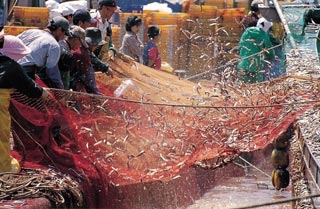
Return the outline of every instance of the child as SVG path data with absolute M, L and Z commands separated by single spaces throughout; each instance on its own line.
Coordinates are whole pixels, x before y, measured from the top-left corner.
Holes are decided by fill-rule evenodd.
M 148 66 L 157 70 L 160 70 L 161 66 L 161 58 L 160 53 L 158 49 L 157 43 L 159 42 L 160 38 L 160 31 L 158 27 L 154 26 L 150 26 L 148 29 L 147 35 L 149 39 L 144 49 L 143 58 L 143 64 Z

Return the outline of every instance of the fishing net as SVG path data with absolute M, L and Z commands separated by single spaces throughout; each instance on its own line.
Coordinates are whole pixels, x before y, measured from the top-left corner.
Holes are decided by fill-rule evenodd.
M 108 185 L 118 186 L 159 180 L 163 182 L 179 178 L 181 173 L 191 166 L 201 166 L 205 168 L 215 168 L 228 162 L 243 152 L 255 151 L 265 147 L 287 130 L 298 115 L 313 107 L 319 99 L 319 80 L 302 77 L 292 76 L 254 85 L 236 87 L 223 80 L 215 83 L 201 82 L 195 83 L 180 79 L 168 73 L 153 70 L 136 63 L 128 62 L 118 58 L 110 63 L 116 75 L 113 79 L 103 74 L 96 74 L 101 95 L 95 95 L 78 92 L 50 89 L 53 99 L 46 103 L 25 97 L 19 93 L 14 94 L 11 101 L 12 129 L 14 140 L 14 154 L 22 163 L 22 167 L 43 168 L 51 168 L 70 175 L 78 181 L 88 207 L 105 207 L 109 205 L 106 199 Z

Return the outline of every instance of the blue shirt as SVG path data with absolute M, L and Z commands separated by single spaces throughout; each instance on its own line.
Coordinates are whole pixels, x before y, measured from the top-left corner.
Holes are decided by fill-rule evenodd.
M 23 66 L 34 65 L 40 68 L 45 67 L 49 68 L 53 68 L 58 62 L 60 55 L 60 47 L 58 43 L 54 37 L 48 32 L 43 30 L 35 29 L 31 29 L 25 31 L 16 37 L 22 40 L 22 42 L 32 50 L 32 52 L 24 57 L 17 62 Z
M 21 39 L 24 44 L 30 48 L 32 52 L 19 60 L 18 59 L 18 63 L 24 66 L 36 65 L 39 69 L 45 68 L 48 79 L 55 83 L 56 88 L 63 88 L 63 84 L 61 78 L 60 72 L 57 66 L 60 56 L 61 51 L 60 50 L 60 46 L 52 34 L 47 31 L 38 29 L 31 29 L 25 31 L 16 37 Z

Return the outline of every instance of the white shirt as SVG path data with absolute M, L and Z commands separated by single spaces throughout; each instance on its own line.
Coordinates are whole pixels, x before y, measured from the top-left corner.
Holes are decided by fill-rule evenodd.
M 96 11 L 97 17 L 96 15 L 97 25 L 97 29 L 98 27 L 101 31 L 102 36 L 102 40 L 106 40 L 107 33 L 107 29 L 110 25 L 109 21 L 107 20 L 106 19 L 105 23 L 103 23 L 101 15 L 99 11 L 99 10 Z

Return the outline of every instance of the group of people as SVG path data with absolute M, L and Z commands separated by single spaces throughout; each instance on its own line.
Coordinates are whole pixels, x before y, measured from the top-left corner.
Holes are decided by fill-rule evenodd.
M 38 85 L 35 81 L 38 76 L 47 87 L 52 88 L 79 91 L 95 94 L 99 94 L 99 90 L 95 78 L 95 72 L 100 71 L 105 73 L 110 76 L 114 75 L 109 67 L 108 60 L 113 59 L 117 52 L 112 43 L 112 33 L 110 19 L 118 7 L 115 0 L 99 0 L 96 14 L 92 15 L 85 9 L 78 9 L 71 14 L 67 13 L 55 17 L 50 20 L 46 29 L 29 29 L 16 36 L 0 34 L 0 89 L 0 94 L 2 98 L 0 101 L 0 117 L 1 121 L 0 142 L 0 172 L 18 172 L 20 168 L 18 161 L 10 155 L 10 116 L 8 110 L 12 89 L 15 89 L 24 94 L 30 97 L 46 100 L 52 96 L 45 88 Z M 160 35 L 160 31 L 158 27 L 152 26 L 148 28 L 148 33 L 149 40 L 145 47 L 137 36 L 142 20 L 136 16 L 130 16 L 127 21 L 126 26 L 126 32 L 119 52 L 131 57 L 136 61 L 156 69 L 161 69 L 161 58 L 157 45 Z
M 17 36 L 2 34 L 0 36 L 0 92 L 1 96 L 0 105 L 0 117 L 1 121 L 0 138 L 0 172 L 19 172 L 20 168 L 18 161 L 10 155 L 10 116 L 8 109 L 10 102 L 10 96 L 13 88 L 30 97 L 46 100 L 52 96 L 47 89 L 39 86 L 35 81 L 37 75 L 49 88 L 66 89 L 71 89 L 75 91 L 83 91 L 95 94 L 99 94 L 95 79 L 95 71 L 101 71 L 112 76 L 112 72 L 107 62 L 103 62 L 101 58 L 108 56 L 114 56 L 116 52 L 113 46 L 111 36 L 111 25 L 109 21 L 117 6 L 115 0 L 99 0 L 96 13 L 96 18 L 92 18 L 88 10 L 82 9 L 76 10 L 67 20 L 63 15 L 55 17 L 50 20 L 46 29 L 30 29 L 25 31 Z
M 84 91 L 88 93 L 99 94 L 99 92 L 94 75 L 95 71 L 100 71 L 112 76 L 112 72 L 109 68 L 108 63 L 101 60 L 105 55 L 110 56 L 114 56 L 116 52 L 113 46 L 111 36 L 111 25 L 109 20 L 114 13 L 117 7 L 114 0 L 99 0 L 96 13 L 96 18 L 92 18 L 89 12 L 85 9 L 78 9 L 72 15 L 58 16 L 51 19 L 47 28 L 43 30 L 37 29 L 33 29 L 27 30 L 17 36 L 27 46 L 31 49 L 31 53 L 18 60 L 24 71 L 34 80 L 36 74 L 48 87 L 53 88 L 80 91 Z
M 147 31 L 148 41 L 144 47 L 142 41 L 138 38 L 139 29 L 142 23 L 142 19 L 137 16 L 133 15 L 128 18 L 125 26 L 126 32 L 123 38 L 123 40 L 120 48 L 120 52 L 132 58 L 137 62 L 141 63 L 152 68 L 159 70 L 161 69 L 161 56 L 157 44 L 160 39 L 160 29 L 156 26 L 150 26 Z
M 260 0 L 254 0 L 251 4 L 251 10 L 247 16 L 245 16 L 241 22 L 244 30 L 239 42 L 239 51 L 240 59 L 237 66 L 238 77 L 245 83 L 252 83 L 261 82 L 284 75 L 285 73 L 284 67 L 281 65 L 283 61 L 283 34 L 281 34 L 282 28 L 280 23 L 273 23 L 269 21 L 261 15 L 258 5 L 264 3 Z

